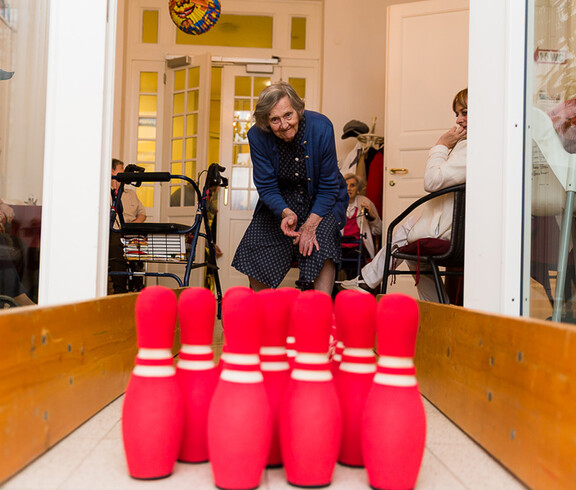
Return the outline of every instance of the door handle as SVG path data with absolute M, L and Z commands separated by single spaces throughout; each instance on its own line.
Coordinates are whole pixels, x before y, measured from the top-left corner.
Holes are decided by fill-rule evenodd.
M 401 174 L 399 175 L 404 175 L 408 173 L 408 169 L 404 168 L 391 168 L 390 170 L 390 174 L 392 175 Z

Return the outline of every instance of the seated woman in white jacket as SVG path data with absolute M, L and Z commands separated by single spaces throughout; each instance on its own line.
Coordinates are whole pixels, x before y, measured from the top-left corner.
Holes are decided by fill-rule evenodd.
M 466 179 L 466 162 L 467 108 L 468 90 L 464 89 L 455 96 L 452 106 L 456 117 L 456 125 L 441 136 L 429 152 L 424 177 L 424 187 L 426 192 L 434 192 L 455 185 L 464 183 Z M 424 238 L 437 238 L 449 240 L 451 235 L 453 195 L 445 195 L 428 202 L 406 218 L 397 228 L 393 236 L 392 250 Z M 384 270 L 385 256 L 385 247 L 363 268 L 360 276 L 342 283 L 343 288 L 372 292 L 381 282 Z M 429 276 L 422 275 L 417 286 L 421 300 L 439 302 L 433 279 Z M 415 269 L 416 264 L 409 264 L 410 269 Z M 394 263 L 393 268 L 400 264 Z

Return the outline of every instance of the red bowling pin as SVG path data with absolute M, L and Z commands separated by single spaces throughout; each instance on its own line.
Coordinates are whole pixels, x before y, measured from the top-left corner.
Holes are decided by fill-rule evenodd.
M 339 450 L 341 435 L 341 412 L 337 393 L 328 358 L 328 348 L 330 332 L 332 325 L 332 301 L 329 295 L 320 291 L 309 290 L 301 293 L 294 304 L 290 320 L 294 327 L 297 353 L 280 412 L 280 431 L 282 454 L 287 480 L 291 485 L 305 487 L 318 487 L 330 485 Z
M 214 354 L 211 346 L 213 338 L 216 305 L 215 298 L 209 289 L 197 287 L 184 290 L 180 295 L 178 304 L 181 346 L 177 366 L 177 378 L 182 391 L 184 402 L 184 429 L 182 443 L 178 459 L 184 462 L 199 463 L 208 461 L 207 430 L 208 409 L 218 380 L 218 371 L 214 361 Z
M 281 288 L 277 290 L 271 289 L 262 290 L 258 293 L 260 297 L 263 309 L 263 322 L 262 341 L 260 351 L 261 370 L 264 378 L 264 383 L 270 404 L 272 419 L 272 438 L 267 465 L 269 467 L 277 467 L 282 465 L 279 430 L 279 415 L 280 405 L 285 388 L 290 377 L 290 370 L 286 350 L 286 343 L 288 326 L 294 299 L 298 296 L 299 291 L 291 288 Z
M 171 474 L 179 452 L 183 426 L 183 401 L 176 377 L 176 372 L 173 362 L 172 348 L 177 314 L 177 301 L 173 290 L 160 286 L 151 286 L 141 291 L 136 301 L 135 310 L 138 350 L 134 368 L 125 395 L 122 413 L 122 429 L 124 446 L 129 473 L 132 477 L 140 479 L 154 479 L 166 477 Z
M 362 454 L 361 436 L 362 418 L 366 400 L 371 387 L 376 369 L 376 357 L 374 351 L 376 323 L 376 300 L 374 296 L 347 289 L 337 294 L 334 307 L 338 332 L 345 346 L 343 352 L 338 374 L 335 378 L 342 410 L 342 439 L 338 460 L 340 464 L 357 467 L 364 466 Z
M 250 290 L 231 288 L 224 296 L 222 306 L 222 317 L 225 340 L 225 352 L 222 371 L 210 406 L 208 418 L 208 443 L 210 458 L 215 485 L 221 489 L 252 489 L 258 487 L 268 458 L 271 438 L 271 412 L 259 363 L 260 338 L 262 325 L 262 318 L 260 298 Z
M 384 296 L 377 305 L 377 326 L 379 361 L 372 387 L 368 396 L 364 412 L 362 432 L 363 455 L 370 485 L 373 489 L 411 489 L 415 487 L 425 447 L 426 423 L 424 408 L 418 388 L 413 361 L 419 318 L 417 302 L 410 297 L 400 294 L 390 294 Z

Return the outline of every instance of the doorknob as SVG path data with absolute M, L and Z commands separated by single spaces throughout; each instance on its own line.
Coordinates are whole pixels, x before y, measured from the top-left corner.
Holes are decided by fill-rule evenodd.
M 393 168 L 391 169 L 390 170 L 390 174 L 394 175 L 397 174 L 403 175 L 408 173 L 408 169 L 404 168 Z
M 391 187 L 395 186 L 395 181 L 391 180 L 390 182 L 389 180 L 389 186 L 393 186 Z

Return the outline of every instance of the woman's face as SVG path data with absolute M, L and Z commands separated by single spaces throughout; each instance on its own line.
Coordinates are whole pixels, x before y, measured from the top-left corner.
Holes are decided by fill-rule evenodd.
M 349 197 L 350 201 L 351 201 L 356 198 L 356 197 L 358 193 L 358 184 L 355 178 L 350 178 L 346 180 L 347 186 L 347 190 Z
M 457 124 L 462 127 L 462 128 L 467 129 L 467 107 L 464 107 L 458 103 L 456 103 L 455 106 L 456 124 Z
M 275 135 L 279 138 L 287 142 L 291 142 L 294 138 L 298 130 L 299 119 L 297 113 L 293 108 L 288 97 L 286 95 L 275 105 L 269 114 L 268 119 L 270 127 Z

